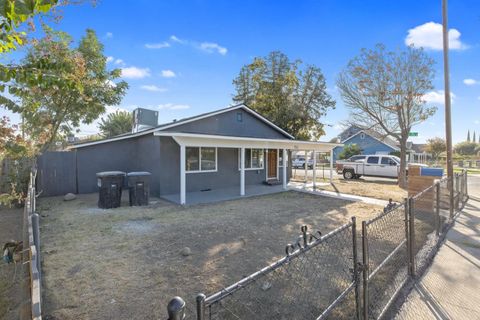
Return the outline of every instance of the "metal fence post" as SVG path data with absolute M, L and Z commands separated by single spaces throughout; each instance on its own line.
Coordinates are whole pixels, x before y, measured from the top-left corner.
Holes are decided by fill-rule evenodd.
M 435 200 L 436 202 L 435 213 L 436 233 L 437 237 L 440 233 L 441 220 L 440 217 L 440 182 L 437 182 L 435 185 Z
M 464 175 L 465 192 L 465 195 L 468 200 L 468 172 L 469 171 L 465 170 Z
M 458 173 L 455 174 L 456 196 L 456 211 L 458 211 L 460 207 L 460 193 L 459 189 L 460 179 L 459 179 L 460 177 Z
M 168 318 L 167 320 L 184 320 L 186 316 L 185 313 L 186 302 L 180 297 L 176 296 L 178 297 L 175 297 L 171 300 L 170 301 L 167 306 Z
M 409 208 L 409 199 L 405 197 L 404 202 L 404 214 L 405 218 L 404 219 L 405 223 L 405 227 L 406 247 L 407 256 L 408 270 L 408 274 L 411 275 L 411 258 L 410 260 L 411 255 L 410 236 L 409 227 L 410 229 L 409 223 L 410 219 Z
M 410 274 L 412 277 L 415 276 L 415 249 L 414 251 L 415 245 L 415 221 L 414 204 L 414 200 L 411 196 L 408 200 L 408 204 L 409 228 L 408 227 L 409 233 L 409 239 L 410 237 L 409 244 L 410 249 L 409 252 L 409 256 Z
M 201 293 L 199 294 L 198 294 L 196 298 L 197 308 L 197 320 L 204 320 L 205 318 L 205 303 L 206 295 Z
M 355 299 L 356 315 L 356 319 L 359 320 L 360 318 L 360 301 L 359 282 L 359 278 L 358 257 L 357 239 L 356 224 L 356 217 L 352 217 L 352 237 L 353 259 L 353 268 L 355 288 Z
M 368 245 L 367 232 L 367 228 L 366 221 L 362 221 L 362 249 L 363 257 L 362 255 L 363 275 L 363 319 L 366 320 L 368 319 L 369 309 L 369 292 L 368 288 L 369 268 Z

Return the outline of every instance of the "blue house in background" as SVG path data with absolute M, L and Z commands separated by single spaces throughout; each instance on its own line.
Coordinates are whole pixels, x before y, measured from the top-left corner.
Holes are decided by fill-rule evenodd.
M 357 126 L 351 126 L 342 132 L 339 136 L 339 141 L 345 145 L 356 144 L 362 149 L 362 154 L 389 154 L 396 151 L 400 150 L 395 141 L 388 137 L 385 137 L 374 131 L 369 129 L 365 129 Z M 338 155 L 343 151 L 343 147 L 335 147 L 333 150 L 333 157 L 335 162 L 338 158 Z

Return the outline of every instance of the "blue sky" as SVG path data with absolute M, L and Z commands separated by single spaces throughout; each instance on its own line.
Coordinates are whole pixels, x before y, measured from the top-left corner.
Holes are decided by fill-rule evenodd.
M 110 57 L 109 68 L 124 68 L 125 80 L 130 84 L 130 88 L 119 108 L 130 110 L 138 106 L 160 110 L 159 122 L 164 122 L 220 108 L 230 104 L 234 90 L 232 82 L 242 66 L 257 56 L 263 56 L 274 50 L 281 50 L 292 59 L 300 59 L 309 64 L 314 64 L 321 68 L 326 78 L 328 89 L 337 102 L 337 108 L 329 112 L 323 121 L 329 125 L 322 140 L 329 140 L 340 132 L 339 122 L 347 119 L 348 115 L 335 87 L 335 78 L 351 58 L 358 54 L 361 48 L 370 48 L 382 41 L 389 49 L 403 48 L 407 40 L 423 45 L 436 62 L 435 90 L 428 95 L 428 102 L 439 107 L 437 114 L 415 129 L 420 135 L 413 141 L 420 142 L 434 136 L 444 136 L 442 52 L 437 48 L 440 44 L 441 1 L 387 1 L 381 0 L 345 1 L 333 0 L 311 1 L 150 1 L 143 0 L 127 1 L 100 0 L 96 6 L 86 4 L 70 6 L 64 9 L 64 18 L 54 27 L 69 33 L 77 40 L 84 34 L 86 28 L 94 29 L 105 46 L 105 54 Z M 465 140 L 467 128 L 480 134 L 480 2 L 474 0 L 450 1 L 449 7 L 451 55 L 451 86 L 454 96 L 452 109 L 454 142 Z M 96 124 L 82 127 L 82 134 L 93 134 L 96 130 Z

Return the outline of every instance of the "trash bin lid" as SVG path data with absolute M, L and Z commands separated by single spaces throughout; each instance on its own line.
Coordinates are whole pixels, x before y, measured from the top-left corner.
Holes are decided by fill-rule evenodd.
M 150 172 L 146 172 L 141 171 L 137 172 L 131 172 L 127 173 L 127 175 L 128 177 L 133 176 L 150 176 L 151 174 Z
M 125 176 L 125 172 L 119 171 L 107 171 L 103 172 L 100 172 L 96 173 L 96 176 L 99 177 L 103 177 L 120 176 Z

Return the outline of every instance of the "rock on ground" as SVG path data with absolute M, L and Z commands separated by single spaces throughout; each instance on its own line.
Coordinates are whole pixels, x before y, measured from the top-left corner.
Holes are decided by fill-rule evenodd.
M 72 193 L 67 193 L 64 197 L 64 201 L 70 201 L 76 199 L 76 195 Z

